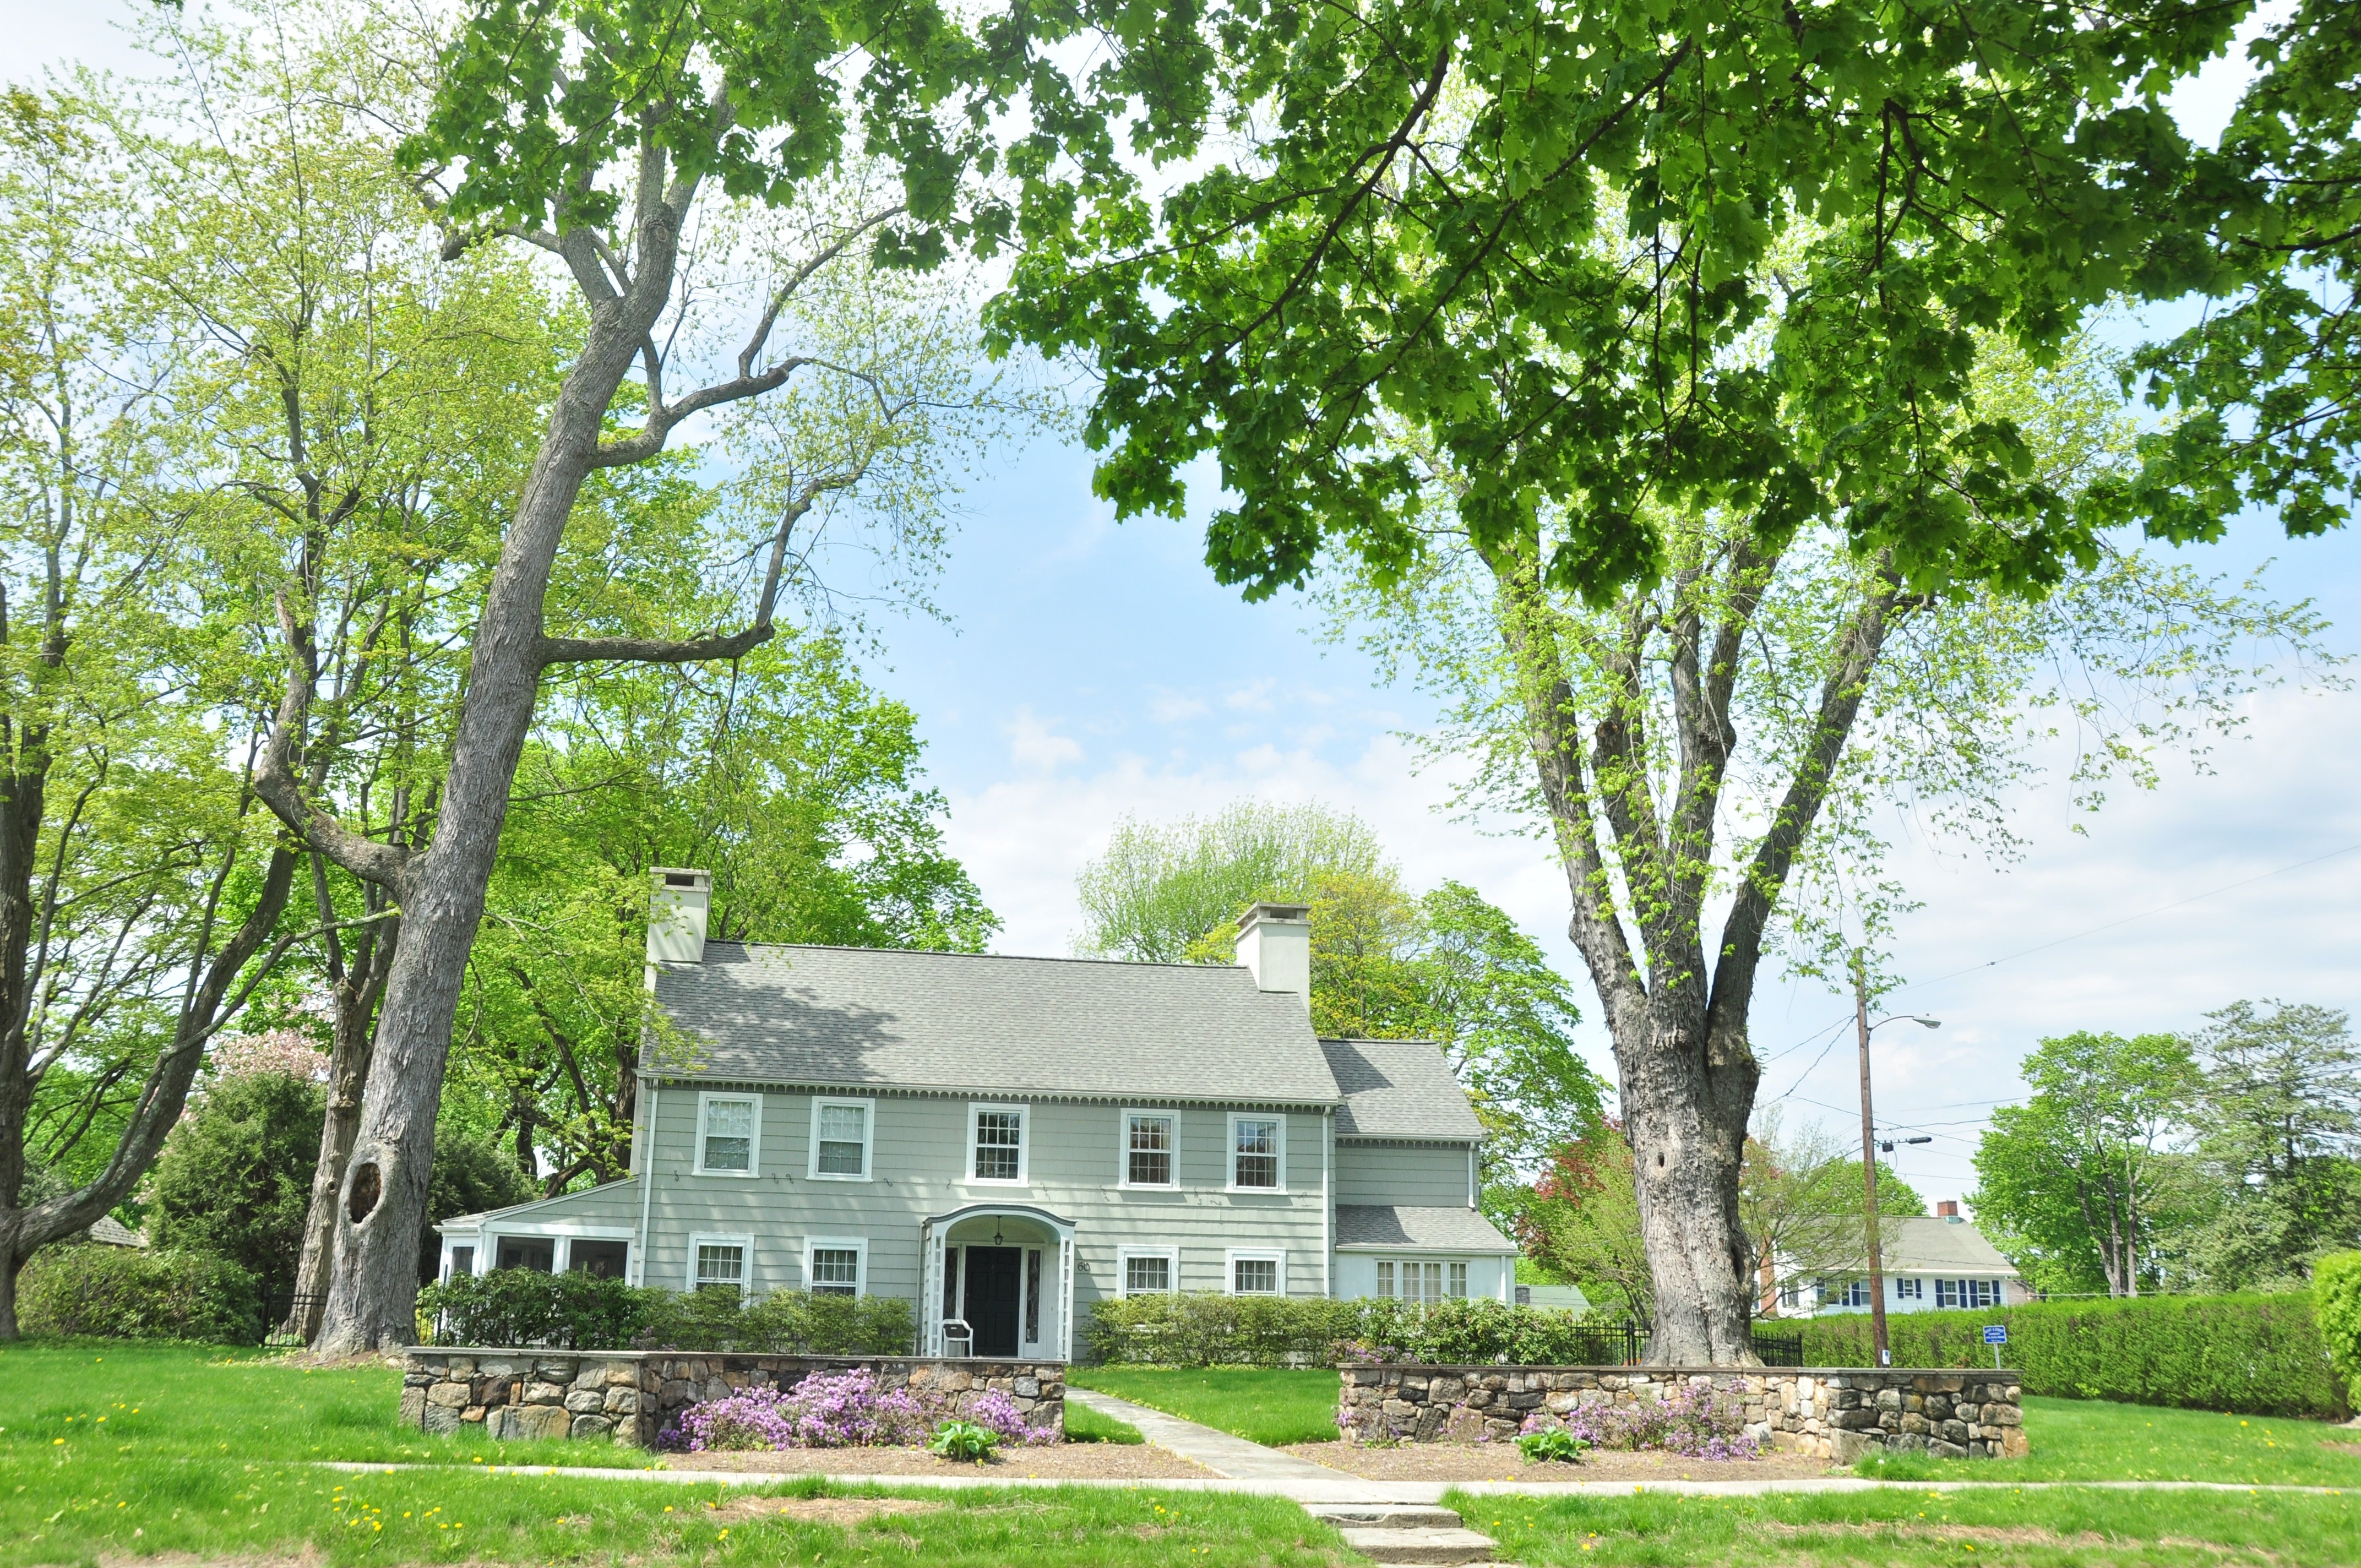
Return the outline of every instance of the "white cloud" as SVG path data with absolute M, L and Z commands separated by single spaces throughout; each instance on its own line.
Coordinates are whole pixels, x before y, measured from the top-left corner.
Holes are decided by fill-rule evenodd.
M 1211 710 L 1209 706 L 1202 697 L 1180 692 L 1161 692 L 1149 701 L 1149 713 L 1158 724 L 1171 725 L 1208 714 Z
M 1081 744 L 1069 737 L 1056 733 L 1028 707 L 1020 707 L 1005 728 L 1008 736 L 1010 757 L 1018 768 L 1036 773 L 1051 773 L 1067 764 L 1081 762 L 1085 754 Z

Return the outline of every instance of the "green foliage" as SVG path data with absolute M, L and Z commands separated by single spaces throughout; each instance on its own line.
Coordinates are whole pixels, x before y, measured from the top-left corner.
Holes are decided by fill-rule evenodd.
M 449 1218 L 513 1206 L 537 1196 L 534 1185 L 510 1156 L 484 1133 L 447 1121 L 437 1129 L 420 1245 L 420 1281 L 434 1280 L 440 1266 L 440 1237 L 432 1227 Z
M 1576 1463 L 1589 1444 L 1582 1439 L 1560 1427 L 1519 1434 L 1515 1441 L 1517 1448 L 1528 1462 Z
M 955 1419 L 942 1422 L 927 1446 L 929 1452 L 954 1462 L 983 1464 L 988 1462 L 997 1450 L 1000 1441 L 998 1434 L 990 1429 L 966 1420 Z
M 1487 1211 L 1508 1223 L 1523 1181 L 1550 1147 L 1576 1137 L 1597 1120 L 1604 1087 L 1571 1042 L 1578 1013 L 1566 981 L 1510 917 L 1465 883 L 1448 880 L 1422 896 L 1411 894 L 1366 823 L 1312 803 L 1289 808 L 1246 799 L 1212 817 L 1156 825 L 1127 818 L 1118 824 L 1107 851 L 1077 874 L 1077 892 L 1087 919 L 1082 949 L 1150 961 L 1235 962 L 1235 919 L 1255 901 L 1307 905 L 1311 921 L 1311 1010 L 1314 1030 L 1324 1038 L 1430 1039 L 1439 1042 L 1488 1132 L 1483 1177 Z
M 2113 292 L 2176 296 L 2212 270 L 2192 258 L 2184 205 L 2164 199 L 2198 160 L 2160 95 L 2228 39 L 2236 12 L 2142 5 L 2100 16 L 2057 0 L 1973 0 L 1934 16 L 1849 0 L 1828 5 L 1623 4 L 1548 13 L 1464 3 L 1320 15 L 1228 13 L 1202 30 L 1214 91 L 1174 96 L 1182 124 L 1143 126 L 1137 147 L 1194 149 L 1198 133 L 1252 123 L 1251 157 L 1202 159 L 1159 189 L 1128 165 L 1076 170 L 1072 193 L 1026 206 L 1026 252 L 991 320 L 1005 336 L 1089 357 L 1103 378 L 1090 418 L 1099 490 L 1119 511 L 1181 513 L 1187 465 L 1213 455 L 1228 499 L 1208 528 L 1208 564 L 1257 597 L 1301 579 L 1324 550 L 1399 576 L 1424 547 L 1423 480 L 1439 467 L 1467 477 L 1459 514 L 1484 547 L 1531 561 L 1548 586 L 1597 598 L 1679 569 L 1654 509 L 1727 510 L 1772 549 L 1810 519 L 1839 518 L 1864 556 L 1886 554 L 1912 586 L 1966 580 L 2037 590 L 2097 555 L 2094 530 L 2027 460 L 2021 429 L 1970 394 L 1979 331 L 1997 332 L 2044 364 Z
M 2155 1235 L 2169 1220 L 2167 1196 L 2172 1167 L 2164 1146 L 2194 1095 L 2199 1072 L 2187 1042 L 2169 1035 L 2119 1036 L 2081 1032 L 2043 1040 L 2020 1069 L 2033 1093 L 2025 1104 L 1998 1107 L 1975 1155 L 1979 1189 L 1974 1201 L 1978 1221 L 2037 1288 L 2063 1291 L 2111 1290 L 2121 1294 L 2160 1278 Z
M 2204 1063 L 2203 1092 L 2187 1108 L 2207 1203 L 2182 1243 L 2190 1274 L 2211 1288 L 2246 1288 L 2302 1283 L 2315 1256 L 2361 1245 L 2361 1058 L 2344 1012 L 2314 1005 L 2241 1001 L 2212 1014 L 2193 1042 Z
M 1493 1299 L 1448 1299 L 1429 1307 L 1406 1305 L 1397 1299 L 1232 1296 L 1210 1291 L 1109 1298 L 1094 1305 L 1082 1336 L 1091 1360 L 1110 1365 L 1175 1366 L 1272 1366 L 1329 1364 L 1341 1359 L 1394 1359 L 1457 1364 L 1505 1362 L 1578 1365 L 1597 1355 L 1583 1317 L 1570 1311 L 1509 1305 Z
M 263 1071 L 217 1078 L 170 1135 L 152 1173 L 153 1234 L 158 1248 L 208 1254 L 236 1263 L 269 1292 L 291 1288 L 320 1142 L 324 1099 L 321 1085 L 286 1073 Z
M 34 1336 L 82 1336 L 253 1344 L 262 1337 L 256 1277 L 226 1258 L 201 1253 L 69 1244 L 42 1249 L 25 1267 L 18 1281 L 18 1308 L 22 1331 Z
M 1611 1321 L 1631 1319 L 1646 1324 L 1654 1319 L 1654 1288 L 1640 1226 L 1632 1153 L 1620 1125 L 1604 1121 L 1586 1135 L 1554 1151 L 1551 1163 L 1519 1207 L 1516 1233 L 1525 1254 L 1556 1277 L 1578 1284 L 1596 1312 Z
M 2027 1393 L 2274 1416 L 2338 1418 L 2350 1413 L 2307 1293 L 2039 1302 L 1989 1310 L 1896 1313 L 1887 1318 L 1894 1365 L 1920 1367 L 1990 1367 L 1993 1350 L 1982 1343 L 1981 1330 L 1991 1322 L 2007 1326 L 2004 1364 L 2022 1370 Z M 1853 1366 L 1872 1365 L 1868 1316 L 1847 1314 L 1801 1321 L 1806 1365 Z
M 1378 874 L 1386 861 L 1373 830 L 1357 817 L 1311 802 L 1291 807 L 1246 798 L 1206 817 L 1185 817 L 1160 825 L 1128 817 L 1117 820 L 1105 852 L 1077 873 L 1076 891 L 1086 925 L 1079 945 L 1086 952 L 1148 962 L 1182 962 L 1200 940 L 1217 936 L 1249 905 L 1259 900 L 1308 904 L 1312 890 L 1327 880 Z M 1228 953 L 1214 953 L 1210 961 L 1231 961 Z
M 2333 1365 L 2345 1380 L 2347 1402 L 2361 1410 L 2361 1251 L 2325 1255 L 2315 1263 L 2312 1293 L 2317 1327 Z
M 2254 73 L 2212 158 L 2188 170 L 2175 204 L 2213 230 L 2206 291 L 2217 297 L 2193 327 L 2141 351 L 2129 368 L 2146 378 L 2148 400 L 2177 416 L 2140 441 L 2141 469 L 2100 496 L 2107 517 L 2139 521 L 2152 535 L 2180 540 L 2220 538 L 2224 521 L 2247 506 L 2276 510 L 2290 536 L 2312 535 L 2344 525 L 2351 512 L 2355 453 L 2361 448 L 2361 400 L 2355 399 L 2357 322 L 2350 302 L 2361 276 L 2361 138 L 2356 138 L 2352 85 L 2361 41 L 2351 8 L 2336 0 L 2305 0 L 2256 15 L 2268 21 L 2246 51 Z
M 745 1304 L 734 1292 L 717 1290 L 680 1293 L 577 1272 L 558 1275 L 511 1267 L 456 1277 L 423 1288 L 418 1298 L 420 1313 L 438 1320 L 438 1343 L 504 1347 L 549 1346 L 585 1349 L 662 1349 L 835 1355 L 909 1354 L 916 1341 L 916 1321 L 909 1301 L 897 1298 L 779 1291 Z

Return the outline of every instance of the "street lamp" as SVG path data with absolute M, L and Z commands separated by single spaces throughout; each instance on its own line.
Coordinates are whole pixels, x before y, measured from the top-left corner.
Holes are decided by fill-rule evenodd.
M 1882 1367 L 1892 1365 L 1883 1279 L 1876 1187 L 1876 1141 L 1873 1125 L 1869 1039 L 1876 1028 L 1905 1019 L 1930 1029 L 1940 1027 L 1940 1020 L 1916 1014 L 1893 1015 L 1872 1023 L 1867 1014 L 1864 959 L 1858 948 L 1853 956 L 1864 1166 L 1865 1218 L 1873 1343 L 1877 1365 Z

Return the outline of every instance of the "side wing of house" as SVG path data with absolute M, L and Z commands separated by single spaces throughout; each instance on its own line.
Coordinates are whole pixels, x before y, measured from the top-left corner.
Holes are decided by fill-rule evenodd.
M 441 1244 L 437 1278 L 486 1272 L 501 1267 L 530 1267 L 550 1272 L 585 1271 L 610 1277 L 635 1278 L 639 1264 L 638 1236 L 642 1198 L 642 1185 L 636 1177 L 505 1209 L 451 1218 L 437 1224 Z
M 1478 1155 L 1483 1132 L 1439 1048 L 1433 1041 L 1323 1040 L 1321 1045 L 1345 1099 L 1336 1117 L 1334 1296 L 1383 1296 L 1424 1302 L 1462 1296 L 1513 1300 L 1516 1247 L 1479 1212 Z

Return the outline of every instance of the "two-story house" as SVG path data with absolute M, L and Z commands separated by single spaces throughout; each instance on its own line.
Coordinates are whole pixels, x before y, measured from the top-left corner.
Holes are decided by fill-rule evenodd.
M 708 873 L 659 871 L 649 940 L 648 980 L 665 1022 L 642 1052 L 630 1179 L 441 1225 L 444 1275 L 502 1266 L 588 1270 L 673 1288 L 896 1295 L 915 1302 L 922 1354 L 1071 1356 L 1077 1317 L 1108 1297 L 1188 1289 L 1282 1296 L 1510 1297 L 1515 1249 L 1477 1209 L 1479 1123 L 1433 1042 L 1317 1039 L 1309 1023 L 1310 926 L 1303 907 L 1259 905 L 1240 919 L 1235 968 L 708 941 Z

